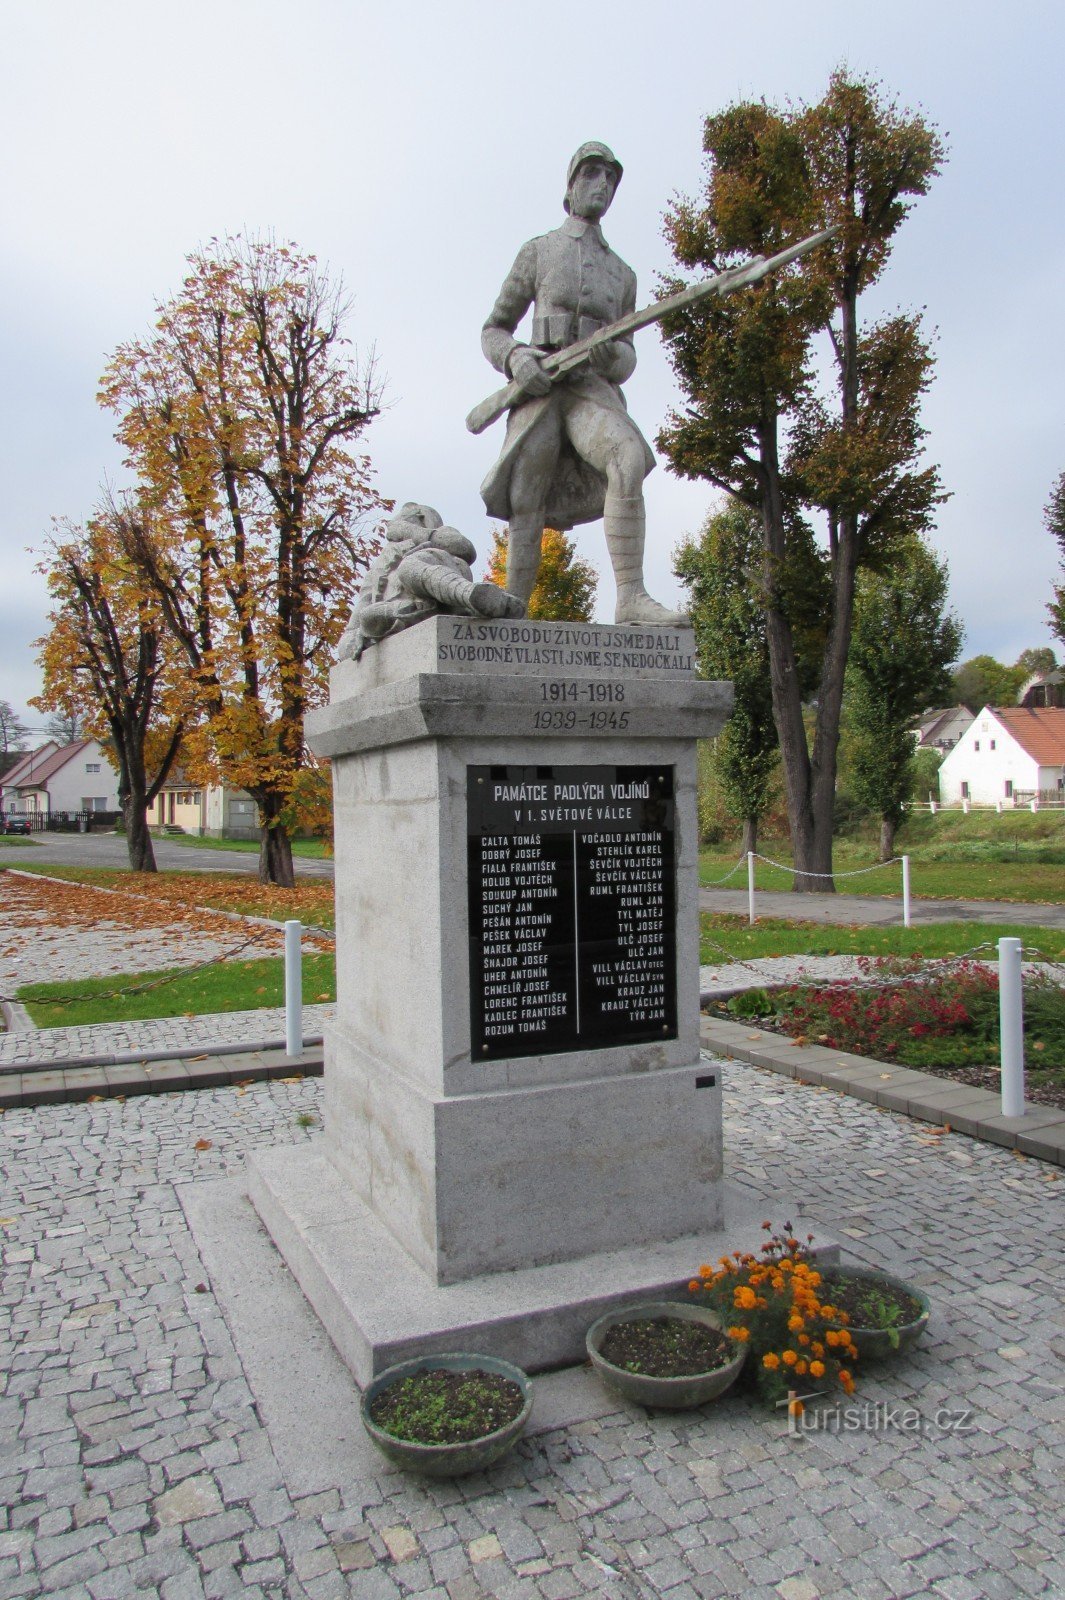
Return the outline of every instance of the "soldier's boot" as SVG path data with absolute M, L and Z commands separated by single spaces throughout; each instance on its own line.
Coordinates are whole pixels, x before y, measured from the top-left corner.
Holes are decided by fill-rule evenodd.
M 506 591 L 527 607 L 537 580 L 540 565 L 543 528 L 542 518 L 516 516 L 511 519 L 508 529 L 508 545 Z
M 623 497 L 607 492 L 604 509 L 604 530 L 617 588 L 615 622 L 668 626 L 687 626 L 689 621 L 687 613 L 668 609 L 650 596 L 644 586 L 643 567 L 645 536 L 645 511 L 642 497 Z

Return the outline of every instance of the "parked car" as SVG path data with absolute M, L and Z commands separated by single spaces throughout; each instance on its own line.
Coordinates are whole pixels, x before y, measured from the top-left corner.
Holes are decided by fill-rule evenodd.
M 32 831 L 30 822 L 26 817 L 10 816 L 5 819 L 4 832 L 10 834 L 20 834 L 29 835 Z

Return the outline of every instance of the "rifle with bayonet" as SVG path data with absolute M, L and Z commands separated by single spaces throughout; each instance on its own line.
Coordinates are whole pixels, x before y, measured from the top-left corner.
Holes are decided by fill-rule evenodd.
M 838 234 L 839 224 L 810 236 L 769 258 L 759 256 L 631 313 L 600 329 L 588 337 L 540 357 L 541 370 L 552 379 L 562 379 L 586 365 L 593 349 L 646 327 L 674 312 L 688 307 L 711 295 L 723 295 L 758 282 L 770 273 L 805 255 Z M 512 407 L 528 397 L 519 384 L 512 381 L 475 406 L 465 420 L 470 433 L 479 434 Z

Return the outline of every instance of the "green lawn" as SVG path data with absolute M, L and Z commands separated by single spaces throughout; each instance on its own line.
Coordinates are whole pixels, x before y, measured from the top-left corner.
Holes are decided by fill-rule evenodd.
M 166 843 L 195 848 L 245 853 L 259 854 L 260 846 L 258 840 L 241 840 L 204 837 L 188 834 L 162 835 Z M 332 844 L 322 839 L 311 838 L 291 840 L 292 856 L 320 859 L 332 857 Z
M 981 952 L 981 959 L 996 959 L 995 947 L 1000 937 L 1020 937 L 1026 951 L 1037 951 L 1057 961 L 1065 955 L 1065 932 L 1048 928 L 966 922 L 948 922 L 919 928 L 838 926 L 761 917 L 753 928 L 744 916 L 702 914 L 700 957 L 702 964 L 716 965 L 725 961 L 789 955 L 920 955 L 928 958 L 963 955 L 981 946 L 990 947 Z
M 1065 900 L 1065 812 L 1036 813 L 911 814 L 897 836 L 896 855 L 910 855 L 912 896 L 940 899 L 961 898 L 1055 904 Z M 873 829 L 866 828 L 855 837 L 837 838 L 833 851 L 838 893 L 901 897 L 901 867 L 895 864 L 847 878 L 846 873 L 875 865 L 878 845 Z M 724 887 L 747 888 L 746 861 L 740 861 L 738 844 L 717 846 L 700 853 L 700 882 L 709 887 L 731 872 Z M 772 838 L 761 844 L 759 854 L 785 864 L 785 871 L 756 862 L 756 887 L 767 890 L 791 890 L 791 848 L 786 840 Z
M 31 837 L 15 835 L 0 834 L 0 848 L 34 848 L 38 847 L 38 842 Z
M 172 969 L 162 972 L 120 975 L 101 979 L 25 985 L 15 995 L 40 1027 L 73 1026 L 274 1007 L 284 1005 L 284 959 L 265 958 L 256 960 L 223 962 L 195 971 Z M 335 999 L 335 966 L 333 954 L 303 955 L 303 998 L 305 1005 Z M 157 987 L 140 989 L 158 978 L 174 979 Z M 69 1004 L 56 1004 L 52 997 L 68 1000 L 73 996 L 83 997 Z M 142 990 L 116 996 L 115 991 Z

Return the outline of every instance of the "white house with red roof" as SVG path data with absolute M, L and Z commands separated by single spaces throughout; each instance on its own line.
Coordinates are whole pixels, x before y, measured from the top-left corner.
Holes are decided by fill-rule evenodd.
M 3 813 L 7 816 L 37 815 L 47 817 L 58 813 L 113 812 L 118 810 L 118 776 L 97 740 L 87 739 L 60 748 L 53 740 L 26 755 L 0 779 Z
M 979 805 L 1028 805 L 1034 798 L 1043 803 L 1065 804 L 1065 708 L 1040 706 L 984 707 L 943 759 L 939 772 L 940 802 L 952 806 L 967 801 Z

